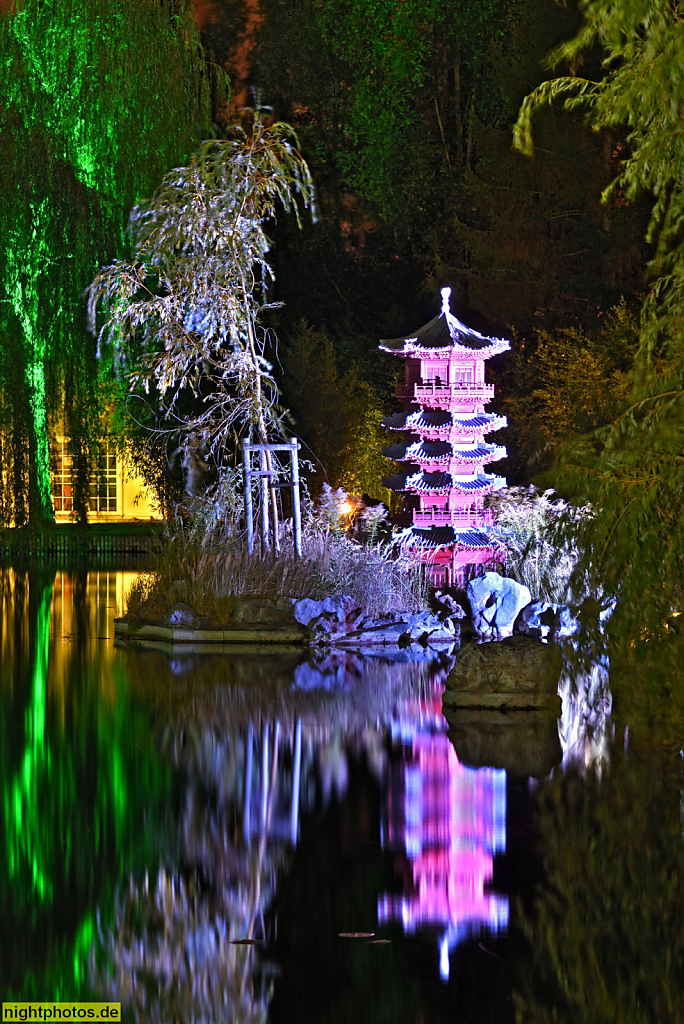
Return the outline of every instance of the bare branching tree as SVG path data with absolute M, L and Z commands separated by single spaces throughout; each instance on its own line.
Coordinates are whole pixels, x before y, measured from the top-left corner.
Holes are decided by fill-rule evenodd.
M 223 466 L 229 441 L 252 427 L 263 444 L 278 435 L 281 417 L 277 387 L 264 352 L 266 335 L 259 322 L 263 311 L 274 306 L 267 301 L 267 289 L 273 274 L 267 258 L 271 243 L 265 231 L 280 210 L 293 211 L 299 224 L 301 208 L 313 210 L 313 188 L 310 173 L 292 129 L 285 123 L 268 123 L 263 107 L 246 111 L 226 139 L 204 142 L 186 166 L 170 170 L 150 200 L 133 209 L 129 228 L 134 247 L 133 261 L 117 261 L 102 269 L 88 289 L 89 328 L 97 336 L 99 352 L 109 351 L 117 368 L 128 376 L 131 390 L 152 391 L 161 403 L 164 417 L 177 427 L 184 460 L 201 451 Z

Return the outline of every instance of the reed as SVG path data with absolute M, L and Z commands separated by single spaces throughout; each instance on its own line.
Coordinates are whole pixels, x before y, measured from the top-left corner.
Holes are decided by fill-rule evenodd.
M 186 602 L 199 614 L 219 622 L 235 597 L 256 597 L 276 599 L 281 596 L 320 599 L 330 596 L 349 595 L 370 614 L 376 616 L 399 610 L 416 610 L 426 605 L 426 583 L 419 569 L 394 556 L 389 545 L 379 543 L 363 545 L 333 531 L 304 533 L 303 558 L 296 559 L 290 545 L 284 543 L 279 554 L 250 555 L 241 537 L 218 537 L 214 531 L 206 533 L 178 523 L 168 528 L 159 553 L 155 557 L 152 571 L 142 576 L 129 595 L 127 613 L 133 615 L 144 601 L 148 601 L 160 615 L 176 601 Z
M 567 530 L 568 525 L 576 526 L 579 520 L 588 518 L 593 514 L 590 507 L 574 508 L 555 496 L 554 490 L 541 491 L 532 485 L 528 487 L 513 487 L 502 489 L 489 499 L 488 505 L 495 510 L 497 535 L 507 549 L 506 574 L 529 588 L 533 598 L 555 603 L 574 603 L 585 595 L 573 594 L 571 590 L 571 579 L 578 563 L 580 552 L 574 541 L 576 530 Z

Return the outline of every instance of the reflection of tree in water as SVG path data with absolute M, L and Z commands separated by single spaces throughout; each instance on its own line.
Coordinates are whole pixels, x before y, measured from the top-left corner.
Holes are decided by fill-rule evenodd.
M 136 1020 L 157 1021 L 216 1019 L 257 1022 L 266 1020 L 271 990 L 271 974 L 259 956 L 258 947 L 270 938 L 265 919 L 280 872 L 286 869 L 298 831 L 299 811 L 310 811 L 319 797 L 330 799 L 329 787 L 319 767 L 329 750 L 340 745 L 334 733 L 327 746 L 315 727 L 297 722 L 291 734 L 284 731 L 279 721 L 240 725 L 217 736 L 213 731 L 189 731 L 169 739 L 177 764 L 187 770 L 184 803 L 180 819 L 181 865 L 179 872 L 162 869 L 153 884 L 131 882 L 118 898 L 115 924 L 103 939 L 107 968 L 94 976 L 94 987 L 132 1008 Z M 370 729 L 359 742 L 368 744 L 371 758 L 377 757 L 378 738 Z
M 299 834 L 301 817 L 345 794 L 348 756 L 362 756 L 378 780 L 385 773 L 385 724 L 381 714 L 415 716 L 419 699 L 430 691 L 428 666 L 391 663 L 379 658 L 365 664 L 351 656 L 337 658 L 333 669 L 340 688 L 336 695 L 293 691 L 293 672 L 272 665 L 270 678 L 262 679 L 263 662 L 248 655 L 241 665 L 216 659 L 198 661 L 190 689 L 187 678 L 177 692 L 155 693 L 156 686 L 173 680 L 165 658 L 140 659 L 136 681 L 156 708 L 162 747 L 185 776 L 184 799 L 180 820 L 181 856 L 180 871 L 161 870 L 155 881 L 141 885 L 133 882 L 118 897 L 115 925 L 102 937 L 108 965 L 94 976 L 94 987 L 128 1006 L 138 1021 L 212 1020 L 266 1021 L 272 990 L 272 969 L 261 960 L 260 945 L 271 940 L 268 913 L 280 874 L 287 870 Z M 225 673 L 222 687 L 211 670 L 218 668 Z M 157 667 L 156 682 L 149 668 Z
M 166 772 L 161 771 L 129 705 L 123 680 L 110 677 L 114 692 L 102 693 L 103 667 L 96 655 L 75 644 L 70 662 L 71 672 L 56 679 L 51 633 L 54 574 L 9 572 L 1 573 L 2 661 L 0 669 L 0 938 L 4 990 L 28 997 L 73 997 L 79 993 L 95 931 L 95 907 L 99 904 L 106 917 L 108 895 L 119 877 L 145 861 L 161 831 L 161 805 L 166 792 Z M 147 829 L 140 829 L 144 805 Z
M 93 987 L 108 998 L 120 1000 L 137 1021 L 155 1022 L 214 1020 L 242 1022 L 265 1022 L 271 993 L 270 972 L 260 963 L 256 948 L 264 939 L 263 909 L 272 899 L 276 877 L 287 857 L 287 847 L 267 842 L 265 833 L 252 850 L 229 838 L 229 823 L 216 808 L 186 808 L 182 830 L 181 871 L 162 868 L 153 882 L 131 880 L 118 897 L 113 926 L 102 939 L 106 965 L 92 973 Z
M 544 885 L 526 925 L 533 963 L 526 988 L 517 997 L 517 1020 L 526 1024 L 552 1022 L 672 1022 L 684 1020 L 684 931 L 684 848 L 680 815 L 681 765 L 679 755 L 629 752 L 624 754 L 616 752 L 600 774 L 557 773 L 541 789 L 539 823 L 545 867 Z
M 608 760 L 613 738 L 613 726 L 610 718 L 612 703 L 607 662 L 606 657 L 589 664 L 566 653 L 565 666 L 559 682 L 559 693 L 562 699 L 562 710 L 559 722 L 559 737 L 563 752 L 563 764 L 586 770 L 594 766 L 598 768 Z

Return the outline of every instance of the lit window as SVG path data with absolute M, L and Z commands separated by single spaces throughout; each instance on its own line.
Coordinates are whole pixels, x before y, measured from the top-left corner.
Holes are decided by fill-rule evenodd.
M 90 484 L 90 511 L 96 513 L 117 512 L 117 458 L 115 450 L 107 448 L 98 456 L 93 465 Z
M 55 470 L 52 480 L 52 493 L 54 513 L 73 513 L 73 460 L 66 441 L 57 442 L 54 461 Z
M 448 366 L 447 362 L 439 363 L 432 362 L 425 365 L 423 373 L 425 381 L 436 381 L 438 378 L 441 383 L 446 383 L 448 372 Z

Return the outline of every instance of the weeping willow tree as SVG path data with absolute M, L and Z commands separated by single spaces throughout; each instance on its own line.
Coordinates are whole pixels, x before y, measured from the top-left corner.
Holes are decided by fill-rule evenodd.
M 684 586 L 684 380 L 684 22 L 680 5 L 664 0 L 582 0 L 583 22 L 575 38 L 559 47 L 548 59 L 552 67 L 565 60 L 574 73 L 546 82 L 525 99 L 516 128 L 516 145 L 525 152 L 532 153 L 531 116 L 545 103 L 560 102 L 569 110 L 582 110 L 593 129 L 626 127 L 628 144 L 619 174 L 605 192 L 632 200 L 645 191 L 654 197 L 647 237 L 653 248 L 641 318 L 640 338 L 629 397 L 620 416 L 608 426 L 579 440 L 564 452 L 557 479 L 564 490 L 594 503 L 600 513 L 585 525 L 581 571 L 607 594 L 619 598 L 613 627 L 617 635 L 619 625 L 631 636 L 643 630 L 661 633 L 669 615 L 681 609 Z M 604 51 L 603 75 L 597 82 L 574 74 L 587 52 L 598 45 Z
M 166 168 L 182 159 L 210 132 L 212 111 L 222 100 L 223 79 L 205 61 L 193 19 L 191 0 L 28 0 L 5 6 L 0 14 L 0 63 L 3 85 L 0 101 L 0 332 L 0 467 L 2 471 L 0 523 L 38 524 L 52 519 L 49 437 L 58 431 L 70 438 L 74 462 L 77 516 L 85 519 L 91 448 L 100 429 L 95 351 L 86 331 L 82 293 L 102 261 L 124 251 L 123 231 L 129 207 L 149 192 Z
M 259 321 L 271 304 L 267 301 L 269 280 L 273 275 L 267 257 L 271 244 L 265 230 L 280 210 L 293 211 L 299 221 L 299 207 L 313 205 L 313 186 L 307 164 L 299 152 L 296 136 L 288 124 L 268 122 L 261 107 L 244 112 L 244 122 L 232 125 L 225 139 L 204 142 L 187 165 L 168 172 L 151 198 L 132 211 L 130 229 L 134 245 L 133 260 L 118 260 L 102 269 L 89 287 L 89 327 L 97 334 L 98 346 L 126 371 L 131 389 L 142 388 L 158 400 L 170 430 L 176 428 L 185 466 L 203 452 L 221 470 L 232 447 L 232 438 L 253 426 L 261 443 L 269 443 L 280 429 L 278 391 L 266 353 L 267 335 Z

